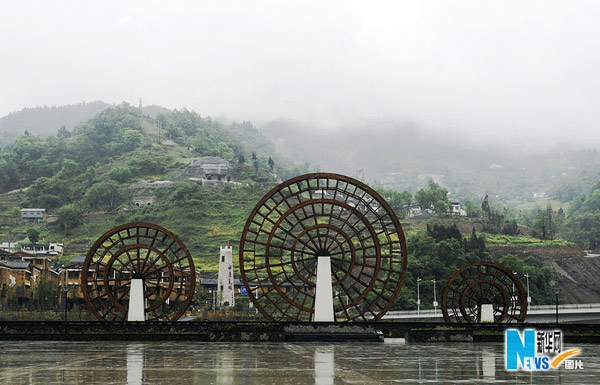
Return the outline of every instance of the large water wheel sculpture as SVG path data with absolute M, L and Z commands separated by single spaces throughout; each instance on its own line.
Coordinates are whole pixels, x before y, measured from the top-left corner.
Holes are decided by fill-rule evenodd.
M 239 256 L 240 269 L 243 282 L 254 305 L 269 320 L 310 321 L 314 313 L 317 259 L 321 256 L 329 256 L 331 263 L 331 281 L 335 319 L 339 321 L 364 320 L 378 320 L 387 312 L 398 296 L 406 273 L 407 254 L 405 239 L 400 223 L 388 203 L 375 191 L 360 181 L 342 175 L 326 173 L 315 173 L 295 177 L 275 187 L 260 200 L 249 216 L 242 234 Z
M 491 262 L 478 262 L 464 266 L 453 274 L 444 287 L 442 298 L 442 308 L 444 319 L 448 322 L 480 322 L 482 315 L 482 307 L 489 304 L 493 310 L 493 322 L 524 322 L 527 310 L 527 303 L 524 289 L 521 283 L 513 273 L 504 266 Z
M 160 226 L 149 223 L 136 222 L 122 225 L 109 230 L 97 240 L 89 251 L 82 268 L 81 287 L 84 298 L 93 315 L 100 320 L 115 321 L 127 320 L 130 293 L 133 280 L 141 279 L 143 283 L 143 306 L 146 320 L 176 320 L 185 312 L 193 296 L 195 287 L 195 271 L 193 261 L 189 252 L 183 243 L 171 232 Z

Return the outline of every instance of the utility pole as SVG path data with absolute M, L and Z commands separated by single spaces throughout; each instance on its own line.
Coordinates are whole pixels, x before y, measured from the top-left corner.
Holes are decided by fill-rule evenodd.
M 62 271 L 64 274 L 63 285 L 62 290 L 64 294 L 63 304 L 64 306 L 64 319 L 63 317 L 64 325 L 64 334 L 67 334 L 67 316 L 68 310 L 67 306 L 68 298 L 68 292 L 71 288 L 71 284 L 67 284 L 67 278 L 68 270 L 64 268 L 66 267 L 62 264 Z
M 552 289 L 555 295 L 556 313 L 556 323 L 558 326 L 559 320 L 559 312 L 558 307 L 559 299 L 559 295 L 561 291 L 561 288 L 556 287 Z
M 417 280 L 417 313 L 419 316 L 420 312 L 420 281 L 422 281 L 422 279 L 418 277 Z
M 518 298 L 517 294 L 515 292 L 515 285 L 513 280 L 512 286 L 511 301 L 513 304 L 517 302 Z M 516 278 L 518 275 L 519 274 L 515 271 L 513 271 L 513 273 L 515 276 Z
M 434 309 L 434 314 L 438 313 L 437 312 L 437 308 L 438 304 L 436 294 L 436 280 L 434 279 L 430 281 L 433 282 L 433 289 L 434 299 L 433 303 Z
M 527 301 L 528 307 L 531 303 L 531 299 L 529 285 L 529 279 L 530 275 L 527 273 L 525 273 L 524 276 L 526 277 L 527 291 Z

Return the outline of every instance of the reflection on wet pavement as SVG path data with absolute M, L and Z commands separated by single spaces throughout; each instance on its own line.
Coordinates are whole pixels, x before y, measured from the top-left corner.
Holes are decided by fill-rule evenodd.
M 528 384 L 577 383 L 598 383 L 600 376 L 600 347 L 596 345 L 578 345 L 583 351 L 580 357 L 584 362 L 584 370 L 554 370 L 546 372 L 508 372 L 504 370 L 504 344 L 405 344 L 402 339 L 388 343 L 218 343 L 170 342 L 4 342 L 0 351 L 0 384 L 127 384 L 132 385 L 165 383 L 214 384 L 320 384 L 435 383 L 524 383 Z

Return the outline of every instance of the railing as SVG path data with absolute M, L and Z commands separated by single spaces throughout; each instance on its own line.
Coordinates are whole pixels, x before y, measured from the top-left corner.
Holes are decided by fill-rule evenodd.
M 598 308 L 600 311 L 600 303 L 591 303 L 589 304 L 563 304 L 558 306 L 559 310 L 562 309 L 591 309 Z M 535 305 L 528 307 L 528 310 L 552 310 L 556 309 L 556 305 Z
M 426 317 L 437 316 L 441 317 L 442 313 L 441 309 L 437 309 L 434 313 L 434 309 L 426 309 L 419 312 L 415 310 L 401 311 L 388 311 L 384 317 L 397 316 L 421 316 Z M 598 309 L 600 312 L 600 303 L 591 303 L 587 304 L 565 304 L 559 305 L 559 310 L 578 309 Z M 545 310 L 555 310 L 557 305 L 535 305 L 528 307 L 528 311 Z

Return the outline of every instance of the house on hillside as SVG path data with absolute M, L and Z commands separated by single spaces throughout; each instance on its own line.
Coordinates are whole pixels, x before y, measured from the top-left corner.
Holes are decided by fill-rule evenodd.
M 406 218 L 422 218 L 420 219 L 426 218 L 430 218 L 434 216 L 434 212 L 432 209 L 428 208 L 424 209 L 419 205 L 413 204 L 414 205 L 406 206 L 400 206 L 405 210 L 407 210 Z
M 450 201 L 451 207 L 451 214 L 455 216 L 467 216 L 466 210 L 463 209 L 458 201 Z
M 228 160 L 214 156 L 206 156 L 192 161 L 187 167 L 185 173 L 187 176 L 205 179 L 211 181 L 211 180 L 222 181 L 231 181 L 230 169 L 231 165 Z
M 38 272 L 34 266 L 28 262 L 13 260 L 2 260 L 0 263 L 0 299 L 4 302 L 10 294 L 9 294 L 13 289 L 14 291 L 13 295 L 20 301 L 24 299 L 28 300 L 33 298 L 34 289 L 37 284 L 38 279 L 34 279 L 34 271 Z
M 34 222 L 47 221 L 48 217 L 47 210 L 42 208 L 22 208 L 21 211 L 21 219 L 25 221 Z
M 23 251 L 18 251 L 13 253 L 9 253 L 2 251 L 0 254 L 0 301 L 5 302 L 10 295 L 16 297 L 19 302 L 31 300 L 39 283 L 44 279 L 58 284 L 58 272 L 52 269 L 51 261 L 50 257 L 31 254 Z
M 418 216 L 422 213 L 422 210 L 420 205 L 410 205 L 408 208 L 407 214 L 407 218 L 412 218 Z
M 64 245 L 61 243 L 48 243 L 46 244 L 21 244 L 21 250 L 27 253 L 35 255 L 39 255 L 51 257 L 61 257 L 64 250 Z
M 84 298 L 80 283 L 81 283 L 81 271 L 86 257 L 82 255 L 83 256 L 77 256 L 71 259 L 68 265 L 62 267 L 59 271 L 59 277 L 58 281 L 61 292 L 63 292 L 66 284 L 69 288 L 69 297 L 77 303 L 81 305 L 84 303 Z M 62 297 L 58 300 L 62 303 L 63 299 Z M 93 274 L 93 272 L 87 274 Z
M 1 243 L 0 244 L 0 251 L 5 251 L 3 252 L 11 253 L 17 250 L 18 249 L 18 245 L 17 243 L 9 242 L 3 242 Z

